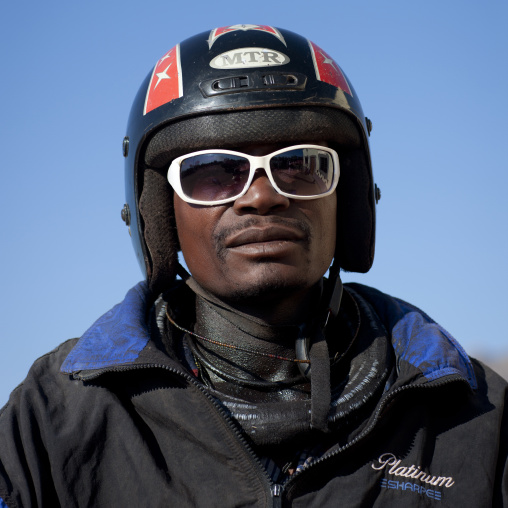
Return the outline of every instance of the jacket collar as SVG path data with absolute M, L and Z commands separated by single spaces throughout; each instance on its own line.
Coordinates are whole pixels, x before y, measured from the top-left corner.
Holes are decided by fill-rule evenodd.
M 148 287 L 144 280 L 129 290 L 124 300 L 98 319 L 82 336 L 61 366 L 61 372 L 70 373 L 83 370 L 92 370 L 134 363 L 138 356 L 148 343 L 150 339 L 150 335 L 147 324 L 147 305 Z
M 453 375 L 458 375 L 465 379 L 473 389 L 477 387 L 472 365 L 466 353 L 453 337 L 422 311 L 408 303 L 388 296 L 372 288 L 357 284 L 349 285 L 368 301 L 374 308 L 384 324 L 392 343 L 399 368 L 406 362 L 420 371 L 430 381 Z M 130 290 L 123 301 L 101 317 L 86 331 L 62 364 L 61 371 L 70 374 L 78 371 L 99 369 L 134 364 L 151 339 L 147 321 L 147 307 L 148 287 L 145 281 L 139 283 Z

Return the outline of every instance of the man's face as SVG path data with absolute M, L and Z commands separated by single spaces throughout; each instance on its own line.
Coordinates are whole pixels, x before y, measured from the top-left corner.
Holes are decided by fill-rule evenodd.
M 336 193 L 326 197 L 312 200 L 294 200 L 278 194 L 272 186 L 263 170 L 259 170 L 246 194 L 230 204 L 213 206 L 199 206 L 188 204 L 174 194 L 175 215 L 180 244 L 184 258 L 192 275 L 201 286 L 213 294 L 230 303 L 252 303 L 297 293 L 304 294 L 319 281 L 328 268 L 334 255 L 336 231 Z M 265 145 L 243 148 L 238 151 L 254 155 L 265 155 L 283 147 L 279 145 Z

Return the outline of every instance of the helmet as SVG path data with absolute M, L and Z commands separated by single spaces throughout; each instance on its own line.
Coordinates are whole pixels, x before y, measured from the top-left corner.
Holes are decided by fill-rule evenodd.
M 338 152 L 341 165 L 341 175 L 338 187 L 337 236 L 335 262 L 346 271 L 367 272 L 373 263 L 375 236 L 375 201 L 377 189 L 373 181 L 368 140 L 371 124 L 364 116 L 360 103 L 351 83 L 330 55 L 311 41 L 290 31 L 262 25 L 233 25 L 198 34 L 173 47 L 158 61 L 141 86 L 132 106 L 123 146 L 125 161 L 126 203 L 121 215 L 129 226 L 138 261 L 152 288 L 162 289 L 174 279 L 178 265 L 177 254 L 179 249 L 173 212 L 173 194 L 165 176 L 171 160 L 180 155 L 204 148 L 235 148 L 254 143 L 293 143 L 325 141 Z

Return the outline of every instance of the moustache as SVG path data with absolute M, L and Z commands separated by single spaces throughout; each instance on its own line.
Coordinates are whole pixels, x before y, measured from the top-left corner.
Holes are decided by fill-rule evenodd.
M 223 227 L 216 226 L 212 233 L 215 245 L 218 252 L 223 252 L 225 249 L 225 241 L 230 236 L 245 229 L 253 227 L 266 227 L 272 225 L 282 225 L 286 227 L 296 229 L 304 234 L 304 243 L 309 244 L 311 237 L 311 229 L 308 223 L 300 219 L 275 216 L 271 216 L 262 219 L 258 217 L 249 217 L 231 226 Z

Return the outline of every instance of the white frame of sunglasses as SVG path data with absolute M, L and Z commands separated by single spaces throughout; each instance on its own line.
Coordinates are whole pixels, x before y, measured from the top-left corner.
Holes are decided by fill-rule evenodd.
M 232 202 L 246 194 L 252 183 L 255 173 L 259 169 L 264 169 L 272 186 L 278 193 L 291 199 L 306 200 L 316 199 L 328 196 L 334 192 L 338 184 L 340 173 L 339 157 L 336 151 L 331 148 L 320 145 L 308 144 L 300 144 L 286 147 L 271 153 L 264 156 L 254 156 L 240 152 L 220 149 L 212 149 L 202 150 L 183 155 L 173 160 L 168 170 L 167 177 L 169 183 L 180 198 L 187 203 L 206 206 L 211 206 L 224 204 Z M 196 200 L 185 195 L 181 186 L 180 175 L 181 162 L 186 159 L 198 155 L 210 154 L 213 153 L 241 156 L 248 160 L 250 165 L 248 178 L 244 188 L 240 193 L 229 198 L 215 201 L 204 201 Z M 331 155 L 334 167 L 334 173 L 331 187 L 326 193 L 307 196 L 300 196 L 284 192 L 278 187 L 273 178 L 269 164 L 271 158 L 285 152 L 304 148 L 311 148 L 319 150 Z

